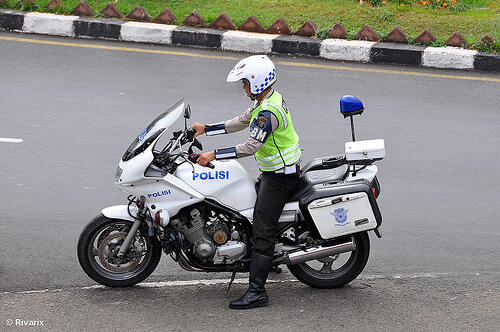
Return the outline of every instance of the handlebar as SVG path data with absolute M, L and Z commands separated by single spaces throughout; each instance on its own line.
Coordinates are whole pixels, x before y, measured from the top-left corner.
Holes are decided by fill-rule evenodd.
M 174 132 L 173 133 L 173 137 L 168 144 L 156 158 L 159 163 L 159 167 L 161 168 L 168 164 L 169 172 L 174 172 L 178 165 L 174 162 L 177 158 L 182 156 L 185 161 L 185 159 L 187 154 L 187 160 L 196 164 L 199 156 L 193 153 L 192 146 L 196 147 L 201 150 L 203 148 L 201 144 L 195 137 L 196 133 L 195 129 L 186 128 L 186 129 Z M 189 142 L 193 142 L 189 148 L 187 152 L 182 151 L 176 155 L 173 151 L 180 147 Z M 213 169 L 216 167 L 210 162 L 204 167 L 207 167 Z
M 194 162 L 192 163 L 197 163 L 197 161 L 199 157 L 199 155 L 192 154 L 188 156 L 189 161 Z M 216 167 L 210 162 L 204 167 L 207 167 L 213 169 Z
M 186 132 L 187 136 L 187 138 L 190 142 L 195 137 L 196 131 L 195 129 L 188 128 Z

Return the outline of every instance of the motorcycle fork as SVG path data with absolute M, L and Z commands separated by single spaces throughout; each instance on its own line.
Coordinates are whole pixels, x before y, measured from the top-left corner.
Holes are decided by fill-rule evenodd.
M 130 246 L 130 245 L 135 237 L 136 234 L 138 229 L 142 223 L 142 220 L 138 219 L 136 219 L 133 224 L 124 241 L 120 248 L 118 253 L 117 256 L 121 258 L 126 253 Z

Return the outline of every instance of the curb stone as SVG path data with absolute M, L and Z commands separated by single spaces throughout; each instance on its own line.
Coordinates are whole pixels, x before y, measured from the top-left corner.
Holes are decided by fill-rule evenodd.
M 242 51 L 252 53 L 265 53 L 272 49 L 272 40 L 278 37 L 276 35 L 239 31 L 226 31 L 223 37 L 221 46 L 222 50 L 237 51 Z
M 77 17 L 77 19 L 73 22 L 74 36 L 81 38 L 93 38 L 104 39 L 119 40 L 121 33 L 121 26 L 127 22 L 123 21 L 119 21 L 110 19 L 99 19 L 83 17 Z
M 74 37 L 73 25 L 73 22 L 79 17 L 75 16 L 67 16 L 51 14 L 38 15 L 37 13 L 27 13 L 24 17 L 24 22 L 22 28 L 23 32 L 44 34 L 51 35 Z
M 128 22 L 123 24 L 122 23 L 120 37 L 122 41 L 139 42 L 143 42 L 159 44 L 172 44 L 172 31 L 178 27 L 174 25 L 154 24 L 139 22 Z
M 222 42 L 222 38 L 225 31 L 206 28 L 201 28 L 187 27 L 181 26 L 183 27 L 176 27 L 172 32 L 172 45 L 194 46 L 214 48 L 221 48 Z
M 428 47 L 423 51 L 422 60 L 422 65 L 426 67 L 442 68 L 463 69 L 474 69 L 474 62 L 475 56 L 478 52 L 476 51 L 463 49 L 455 47 Z
M 417 46 L 410 45 L 404 44 L 382 43 L 377 43 L 370 48 L 370 58 L 371 62 L 376 63 L 404 64 L 408 65 L 419 66 L 422 64 L 422 48 Z
M 452 69 L 462 69 L 479 71 L 500 72 L 500 55 L 486 53 L 454 47 L 425 47 L 402 44 L 382 43 L 354 40 L 332 39 L 318 40 L 303 36 L 263 34 L 241 31 L 231 31 L 150 23 L 130 22 L 120 20 L 58 15 L 46 13 L 24 12 L 0 9 L 0 30 L 20 32 L 86 38 L 107 39 L 149 43 L 213 48 L 225 50 L 255 53 L 271 53 L 314 56 L 332 60 L 392 64 Z
M 320 49 L 321 41 L 307 37 L 296 36 L 288 35 L 278 35 L 280 36 L 272 40 L 272 45 L 271 52 L 275 53 L 284 54 L 295 54 L 299 55 L 320 56 Z
M 476 70 L 485 71 L 499 72 L 500 70 L 500 56 L 493 54 L 489 54 L 480 52 L 476 54 L 474 61 L 474 67 Z
M 25 13 L 8 10 L 0 10 L 0 29 L 3 29 L 7 31 L 22 31 L 23 26 L 24 22 L 24 14 Z
M 342 39 L 326 39 L 321 43 L 320 52 L 320 56 L 327 59 L 343 61 L 342 60 L 348 61 L 363 62 L 365 63 L 370 62 L 370 51 L 372 47 L 376 44 L 375 42 L 363 41 L 357 40 L 349 41 Z

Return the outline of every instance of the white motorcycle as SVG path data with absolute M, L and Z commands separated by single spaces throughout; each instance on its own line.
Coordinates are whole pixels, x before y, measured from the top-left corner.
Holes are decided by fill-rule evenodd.
M 197 164 L 193 146 L 202 150 L 202 145 L 194 136 L 195 132 L 186 126 L 192 110 L 181 100 L 159 116 L 134 140 L 121 159 L 115 175 L 116 185 L 123 191 L 130 194 L 128 204 L 108 207 L 86 225 L 80 236 L 77 251 L 80 265 L 89 277 L 101 284 L 113 287 L 126 287 L 141 282 L 153 272 L 159 262 L 162 250 L 187 271 L 220 272 L 233 272 L 233 279 L 236 272 L 248 272 L 251 254 L 252 216 L 259 181 L 254 181 L 237 160 L 215 161 L 206 168 Z M 360 100 L 352 96 L 344 96 L 341 100 L 341 114 L 351 119 L 352 141 L 345 144 L 345 155 L 316 159 L 303 166 L 301 172 L 302 185 L 285 206 L 279 219 L 273 264 L 274 272 L 281 272 L 279 265 L 285 264 L 297 279 L 315 288 L 334 288 L 343 286 L 357 277 L 366 265 L 370 249 L 368 231 L 372 230 L 380 237 L 379 229 L 382 219 L 376 200 L 380 192 L 375 162 L 385 157 L 384 140 L 355 141 L 353 116 L 362 113 L 364 108 Z M 168 140 L 167 129 L 184 113 L 184 129 L 173 133 Z

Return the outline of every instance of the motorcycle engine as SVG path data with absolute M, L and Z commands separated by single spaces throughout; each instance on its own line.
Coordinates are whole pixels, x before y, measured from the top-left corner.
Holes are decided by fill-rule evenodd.
M 185 223 L 180 223 L 177 227 L 179 231 L 183 233 L 187 241 L 193 245 L 193 252 L 198 258 L 202 259 L 206 259 L 213 256 L 215 250 L 215 246 L 212 240 L 209 235 L 205 233 L 205 222 L 199 210 L 195 208 L 189 211 L 187 218 Z
M 185 239 L 193 246 L 189 249 L 195 256 L 203 261 L 215 264 L 230 264 L 243 258 L 246 253 L 246 246 L 243 242 L 239 242 L 239 235 L 238 231 L 234 230 L 230 233 L 230 222 L 213 216 L 209 218 L 209 213 L 197 208 L 192 208 L 185 216 L 184 221 L 180 221 L 175 227 L 184 234 Z

